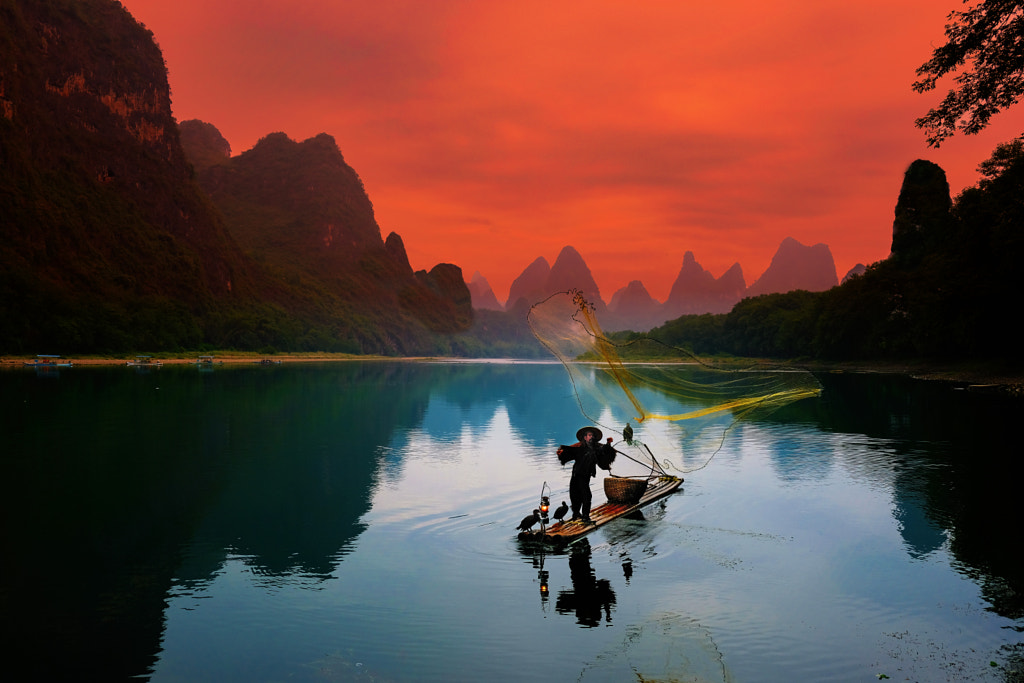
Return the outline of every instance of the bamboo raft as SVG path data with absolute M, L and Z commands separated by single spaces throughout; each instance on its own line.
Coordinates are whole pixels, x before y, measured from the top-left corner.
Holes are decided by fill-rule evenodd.
M 555 545 L 566 545 L 621 517 L 629 514 L 676 491 L 683 482 L 682 478 L 670 476 L 662 476 L 651 481 L 639 501 L 632 503 L 622 503 L 606 502 L 591 509 L 591 524 L 586 524 L 581 520 L 559 522 L 541 531 L 530 531 L 519 533 L 519 539 L 544 542 Z

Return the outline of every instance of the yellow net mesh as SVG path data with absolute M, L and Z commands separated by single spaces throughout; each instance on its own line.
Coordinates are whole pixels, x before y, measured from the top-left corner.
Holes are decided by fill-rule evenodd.
M 775 367 L 762 364 L 739 366 L 701 360 L 687 350 L 663 343 L 649 335 L 635 335 L 628 340 L 614 341 L 601 330 L 593 307 L 577 289 L 555 294 L 532 307 L 527 318 L 533 333 L 567 369 L 582 413 L 586 420 L 601 427 L 607 435 L 618 436 L 628 423 L 636 439 L 622 439 L 615 448 L 639 447 L 641 452 L 651 453 L 646 444 L 659 442 L 659 448 L 675 455 L 681 447 L 683 460 L 691 465 L 684 472 L 703 467 L 721 448 L 728 433 L 741 422 L 758 420 L 792 402 L 820 395 L 821 386 L 809 371 Z

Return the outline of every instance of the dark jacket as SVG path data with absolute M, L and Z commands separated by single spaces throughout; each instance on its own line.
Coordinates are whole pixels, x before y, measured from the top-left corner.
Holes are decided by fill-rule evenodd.
M 614 451 L 611 447 L 605 444 L 591 442 L 590 444 L 578 442 L 570 446 L 561 445 L 557 452 L 561 464 L 564 465 L 568 462 L 573 461 L 572 479 L 576 479 L 581 477 L 590 478 L 596 477 L 596 470 L 599 465 L 603 469 L 609 470 L 615 456 Z

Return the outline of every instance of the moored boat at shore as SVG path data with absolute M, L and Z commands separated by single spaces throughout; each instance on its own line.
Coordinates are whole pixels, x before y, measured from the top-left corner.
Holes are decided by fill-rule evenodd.
M 32 361 L 25 361 L 23 366 L 38 368 L 65 368 L 74 366 L 71 361 L 62 361 L 59 355 L 40 354 L 36 356 L 36 359 Z
M 127 361 L 125 365 L 137 367 L 158 367 L 162 365 L 162 362 L 158 360 L 153 360 L 151 356 L 145 355 L 140 355 L 135 357 L 135 359 Z

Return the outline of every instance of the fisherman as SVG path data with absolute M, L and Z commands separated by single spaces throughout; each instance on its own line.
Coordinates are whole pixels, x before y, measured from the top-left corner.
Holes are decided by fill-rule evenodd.
M 596 476 L 598 466 L 609 471 L 615 456 L 613 447 L 601 443 L 602 433 L 597 427 L 589 426 L 580 429 L 576 434 L 578 441 L 571 446 L 560 445 L 557 454 L 562 465 L 574 461 L 569 487 L 572 516 L 570 521 L 581 520 L 587 524 L 593 523 L 590 517 L 592 497 L 590 486 L 590 479 Z

